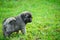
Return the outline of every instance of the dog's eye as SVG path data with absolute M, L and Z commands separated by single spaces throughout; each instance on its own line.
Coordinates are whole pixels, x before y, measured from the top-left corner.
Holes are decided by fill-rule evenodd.
M 30 18 L 30 16 L 27 17 Z
M 28 16 L 28 18 L 31 18 L 31 16 Z

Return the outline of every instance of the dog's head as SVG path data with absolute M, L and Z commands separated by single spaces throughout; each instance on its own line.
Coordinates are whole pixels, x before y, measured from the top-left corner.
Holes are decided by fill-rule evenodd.
M 32 16 L 30 12 L 25 11 L 25 13 L 24 11 L 21 15 L 22 20 L 26 23 L 24 24 L 31 22 L 32 22 Z

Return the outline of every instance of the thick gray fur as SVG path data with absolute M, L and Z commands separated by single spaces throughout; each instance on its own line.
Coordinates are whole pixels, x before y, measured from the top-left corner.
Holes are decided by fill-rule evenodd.
M 18 17 L 12 17 L 8 18 L 3 21 L 3 33 L 6 38 L 8 36 L 9 38 L 10 34 L 12 34 L 14 32 L 18 32 L 20 29 L 22 33 L 25 34 L 26 33 L 26 29 L 25 25 L 26 25 L 24 21 L 21 16 L 21 15 L 16 16 Z M 26 11 L 26 13 L 27 13 L 27 12 Z

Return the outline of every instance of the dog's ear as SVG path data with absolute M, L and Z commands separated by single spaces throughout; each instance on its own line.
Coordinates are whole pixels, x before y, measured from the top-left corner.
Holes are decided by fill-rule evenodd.
M 25 16 L 25 14 L 21 14 L 21 18 L 24 18 Z
M 21 17 L 24 22 L 25 20 L 25 14 L 21 14 Z

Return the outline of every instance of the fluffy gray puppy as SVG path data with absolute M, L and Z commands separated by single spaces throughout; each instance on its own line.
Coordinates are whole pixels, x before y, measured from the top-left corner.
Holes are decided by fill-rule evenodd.
M 25 34 L 26 33 L 26 29 L 25 25 L 28 23 L 32 22 L 32 16 L 30 12 L 24 11 L 26 12 L 23 12 L 19 15 L 15 17 L 11 17 L 4 20 L 3 23 L 3 34 L 6 38 L 7 35 L 9 38 L 10 34 L 12 34 L 14 32 L 18 32 L 20 29 L 22 33 Z

